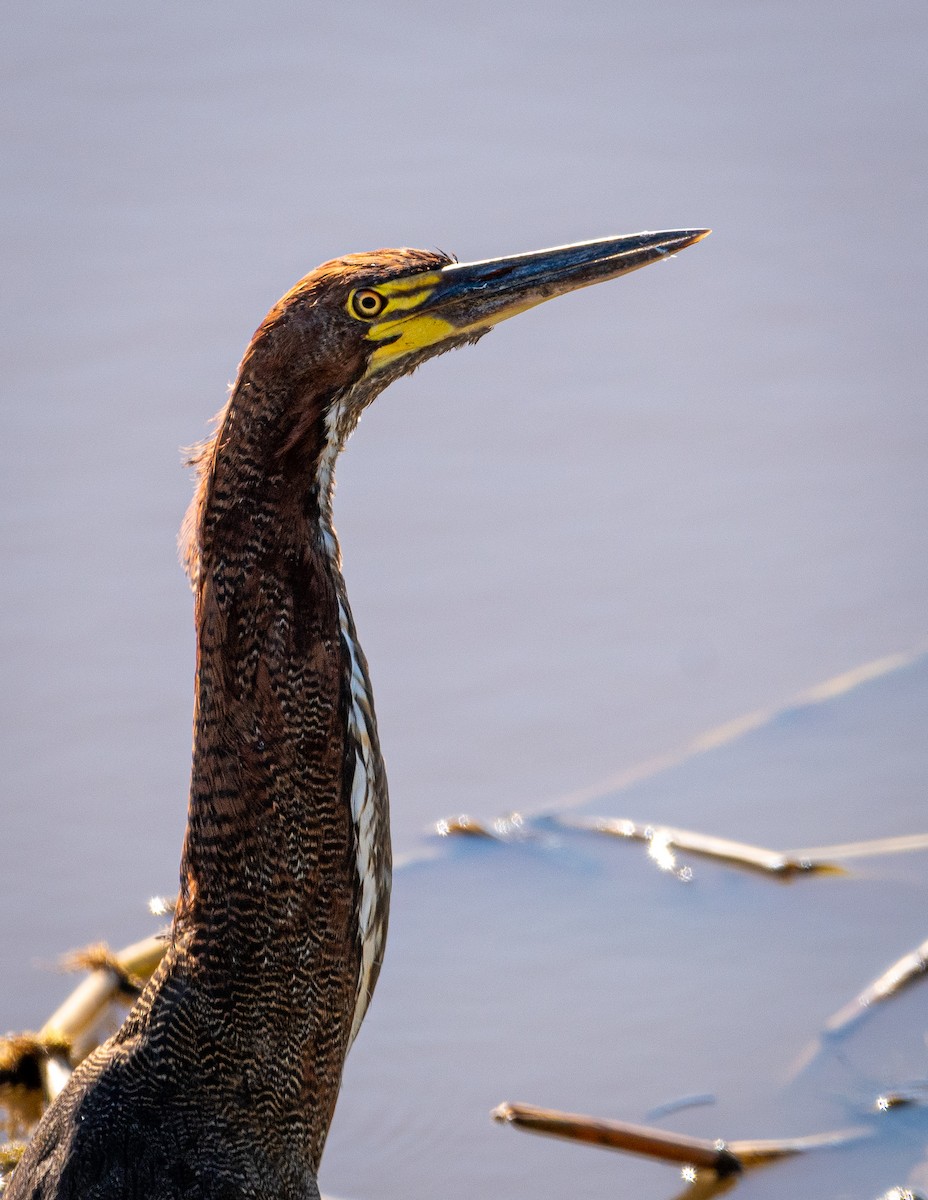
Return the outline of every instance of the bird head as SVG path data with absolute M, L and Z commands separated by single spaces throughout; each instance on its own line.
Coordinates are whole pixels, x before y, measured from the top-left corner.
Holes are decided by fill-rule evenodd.
M 428 358 L 479 339 L 496 324 L 563 293 L 623 275 L 679 251 L 706 236 L 708 230 L 640 233 L 471 263 L 459 263 L 442 253 L 405 249 L 382 250 L 347 256 L 327 262 L 305 277 L 275 305 L 258 330 L 243 363 L 243 374 L 257 368 L 266 386 L 271 379 L 287 387 L 292 428 L 283 445 L 287 451 L 296 447 L 320 417 L 327 418 L 328 430 L 322 441 L 338 450 L 371 400 L 398 376 L 411 372 Z M 317 454 L 324 448 L 317 435 L 309 449 Z
M 319 266 L 282 297 L 264 319 L 248 347 L 227 405 L 219 417 L 216 435 L 199 450 L 200 482 L 195 509 L 201 512 L 221 453 L 238 482 L 289 481 L 324 498 L 331 488 L 333 463 L 366 406 L 394 379 L 415 369 L 427 359 L 480 338 L 496 324 L 558 295 L 617 277 L 663 259 L 707 236 L 708 230 L 686 230 L 613 237 L 501 258 L 461 264 L 443 253 L 408 249 L 387 249 L 344 256 Z

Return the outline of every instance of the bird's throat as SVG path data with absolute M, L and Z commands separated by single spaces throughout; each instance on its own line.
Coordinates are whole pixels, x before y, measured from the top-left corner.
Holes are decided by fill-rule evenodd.
M 378 974 L 386 931 L 390 878 L 387 796 L 366 663 L 356 638 L 329 510 L 330 488 L 292 489 L 281 483 L 249 494 L 235 482 L 220 454 L 212 467 L 200 514 L 197 613 L 198 652 L 192 781 L 175 938 L 179 964 L 202 994 L 216 1028 L 227 1032 L 252 1079 L 249 1083 L 274 1109 L 311 1114 L 314 1160 L 320 1152 L 339 1086 L 344 1056 L 359 1027 Z

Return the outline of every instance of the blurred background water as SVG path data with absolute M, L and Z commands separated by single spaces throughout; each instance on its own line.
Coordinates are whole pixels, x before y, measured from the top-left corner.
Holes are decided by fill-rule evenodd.
M 448 812 L 543 811 L 746 711 L 774 706 L 834 673 L 922 644 L 927 632 L 925 329 L 928 312 L 928 243 L 922 231 L 928 182 L 928 10 L 913 2 L 571 4 L 281 3 L 79 7 L 40 2 L 7 12 L 0 46 L 2 383 L 0 387 L 0 581 L 3 1027 L 35 1026 L 61 996 L 62 980 L 34 967 L 98 935 L 118 945 L 139 935 L 147 895 L 173 889 L 186 804 L 193 666 L 192 608 L 173 542 L 191 487 L 177 450 L 204 435 L 251 332 L 279 293 L 325 257 L 381 245 L 440 246 L 468 260 L 634 229 L 713 226 L 714 237 L 671 263 L 548 305 L 394 387 L 367 414 L 340 467 L 336 512 L 355 617 L 371 666 L 390 781 L 397 852 L 415 851 L 429 822 Z M 879 787 L 824 789 L 792 812 L 815 836 L 781 835 L 780 845 L 914 831 L 922 799 L 924 724 L 911 717 L 908 759 L 897 745 Z M 759 759 L 745 777 L 761 789 L 728 794 L 720 811 L 715 784 L 652 797 L 636 816 L 748 836 L 758 813 L 772 836 L 780 798 L 801 776 L 784 750 L 776 790 Z M 404 964 L 402 884 L 390 954 Z M 421 1077 L 445 1069 L 433 1041 Z M 353 1092 L 347 1088 L 338 1117 L 349 1128 Z M 867 980 L 847 945 L 848 979 Z M 392 1195 L 389 1175 L 367 1192 Z

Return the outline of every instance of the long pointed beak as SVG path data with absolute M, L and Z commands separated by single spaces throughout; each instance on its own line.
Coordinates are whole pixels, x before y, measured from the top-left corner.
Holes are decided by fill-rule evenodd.
M 466 264 L 453 264 L 441 270 L 442 282 L 434 297 L 436 307 L 440 306 L 450 318 L 449 308 L 459 303 L 470 319 L 490 318 L 493 323 L 527 307 L 570 291 L 623 275 L 669 256 L 706 237 L 710 230 L 698 230 L 635 234 L 579 243 L 509 257 Z
M 394 280 L 378 288 L 388 300 L 382 317 L 373 323 L 367 337 L 378 344 L 369 364 L 374 371 L 398 359 L 479 335 L 497 323 L 561 294 L 620 276 L 667 257 L 705 238 L 710 230 L 684 230 L 619 236 L 479 262 L 448 265 L 440 270 Z

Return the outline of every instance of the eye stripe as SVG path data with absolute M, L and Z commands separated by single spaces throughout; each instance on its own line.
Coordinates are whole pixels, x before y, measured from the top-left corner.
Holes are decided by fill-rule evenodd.
M 402 281 L 407 285 L 403 291 L 388 298 L 383 293 L 390 285 L 381 285 L 377 288 L 363 288 L 352 291 L 349 295 L 347 306 L 349 313 L 357 319 L 370 320 L 380 316 L 388 307 L 391 312 L 403 312 L 415 309 L 425 303 L 435 290 L 428 282 L 430 277 L 420 276 L 417 280 Z
M 393 297 L 387 302 L 391 312 L 413 309 L 422 304 L 434 291 L 434 287 L 424 288 L 419 287 L 417 290 Z
M 401 279 L 396 279 L 379 285 L 382 292 L 389 297 L 417 291 L 427 287 L 434 287 L 441 279 L 441 272 L 431 272 Z

